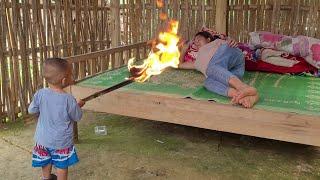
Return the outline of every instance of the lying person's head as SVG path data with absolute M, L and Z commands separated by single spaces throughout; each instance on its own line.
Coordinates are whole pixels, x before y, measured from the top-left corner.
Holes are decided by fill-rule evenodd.
M 194 38 L 195 45 L 199 48 L 208 43 L 214 41 L 214 40 L 220 38 L 217 36 L 213 36 L 208 32 L 204 31 L 200 31 L 202 32 L 198 32 L 195 36 L 195 40 Z
M 49 84 L 54 86 L 57 87 L 62 88 L 69 85 L 73 83 L 72 73 L 72 69 L 70 64 L 69 64 L 67 60 L 59 58 L 49 58 L 44 62 L 43 69 L 43 75 L 45 79 Z

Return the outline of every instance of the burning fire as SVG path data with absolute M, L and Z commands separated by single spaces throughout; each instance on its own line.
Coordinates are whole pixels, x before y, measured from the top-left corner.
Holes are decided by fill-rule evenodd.
M 151 50 L 146 60 L 144 60 L 142 65 L 134 65 L 134 59 L 130 59 L 128 63 L 128 68 L 131 73 L 135 77 L 134 80 L 138 82 L 143 82 L 153 75 L 159 75 L 165 68 L 170 67 L 177 68 L 179 63 L 180 52 L 179 51 L 178 44 L 180 39 L 178 35 L 177 36 L 179 22 L 174 20 L 169 21 L 169 26 L 165 32 L 160 32 L 158 36 L 158 43 Z

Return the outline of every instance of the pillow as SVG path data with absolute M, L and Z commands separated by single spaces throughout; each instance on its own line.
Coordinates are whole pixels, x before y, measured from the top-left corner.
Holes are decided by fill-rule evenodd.
M 189 62 L 195 61 L 197 55 L 198 49 L 195 45 L 194 42 L 194 38 L 196 37 L 193 37 L 192 42 L 191 40 L 189 44 L 188 43 L 188 47 L 184 56 L 184 61 Z M 205 31 L 210 33 L 213 36 L 219 36 L 220 39 L 225 39 L 223 40 L 227 39 L 227 36 L 223 34 L 217 32 L 211 29 L 204 27 L 203 26 L 199 32 Z

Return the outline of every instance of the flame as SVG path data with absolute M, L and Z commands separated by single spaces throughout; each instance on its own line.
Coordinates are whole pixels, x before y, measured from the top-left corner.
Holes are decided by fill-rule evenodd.
M 157 7 L 159 7 L 160 8 L 164 6 L 164 4 L 163 0 L 158 0 L 156 1 Z
M 159 16 L 160 20 L 166 20 L 167 18 L 167 14 L 165 13 L 160 13 Z
M 159 75 L 165 68 L 169 67 L 178 68 L 180 54 L 179 50 L 178 45 L 180 38 L 177 34 L 179 22 L 174 20 L 169 20 L 169 28 L 164 32 L 160 32 L 158 38 L 158 43 L 153 47 L 146 60 L 144 60 L 142 65 L 134 65 L 134 59 L 130 59 L 128 63 L 128 68 L 131 73 L 135 76 L 134 80 L 138 82 L 143 82 L 153 75 Z

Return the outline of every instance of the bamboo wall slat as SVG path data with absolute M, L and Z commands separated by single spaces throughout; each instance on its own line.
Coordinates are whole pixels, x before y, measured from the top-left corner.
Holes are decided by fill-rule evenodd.
M 245 42 L 249 39 L 248 33 L 254 31 L 270 31 L 274 33 L 289 35 L 303 35 L 320 38 L 320 5 L 319 0 L 229 0 L 228 31 L 229 35 L 239 41 Z
M 184 40 L 190 39 L 203 25 L 214 29 L 216 21 L 216 10 L 217 1 L 227 1 L 225 0 L 165 0 L 164 8 L 158 8 L 155 0 L 27 0 L 0 0 L 0 68 L 1 72 L 0 83 L 0 121 L 6 119 L 14 120 L 20 115 L 25 115 L 27 107 L 35 91 L 47 85 L 41 77 L 41 67 L 44 60 L 49 57 L 56 56 L 63 57 L 79 55 L 116 47 L 120 45 L 131 47 L 118 49 L 117 51 L 105 51 L 111 52 L 73 63 L 73 70 L 76 79 L 81 79 L 100 72 L 126 64 L 130 57 L 144 57 L 148 52 L 147 46 L 128 46 L 133 44 L 154 39 L 160 29 L 164 28 L 165 23 L 161 22 L 159 16 L 161 12 L 167 13 L 170 18 L 174 18 L 180 21 L 179 32 Z M 230 37 L 242 42 L 247 42 L 249 38 L 248 33 L 252 31 L 269 31 L 289 35 L 305 35 L 320 38 L 320 5 L 319 0 L 228 0 L 227 13 L 227 32 Z

